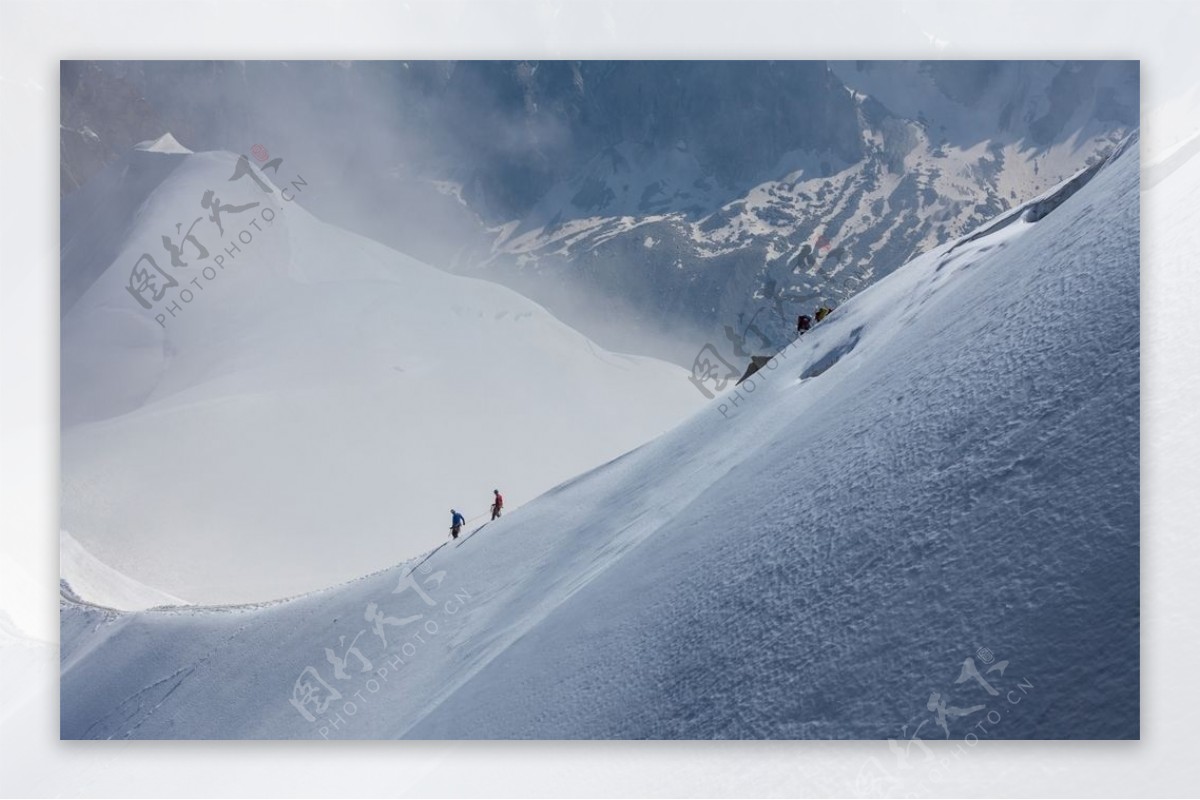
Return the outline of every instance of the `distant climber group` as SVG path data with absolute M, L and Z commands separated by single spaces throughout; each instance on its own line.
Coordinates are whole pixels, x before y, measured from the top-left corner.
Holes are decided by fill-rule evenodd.
M 463 515 L 453 507 L 450 511 L 451 515 L 451 519 L 450 534 L 453 539 L 457 539 L 461 532 L 463 526 L 467 521 Z M 491 521 L 498 519 L 502 514 L 504 501 L 502 495 L 498 489 L 494 489 L 491 509 Z
M 814 322 L 814 318 L 802 313 L 798 318 L 797 323 L 797 335 L 801 335 L 810 330 Z M 834 310 L 826 304 L 821 304 L 814 313 L 815 318 L 815 322 L 819 323 Z

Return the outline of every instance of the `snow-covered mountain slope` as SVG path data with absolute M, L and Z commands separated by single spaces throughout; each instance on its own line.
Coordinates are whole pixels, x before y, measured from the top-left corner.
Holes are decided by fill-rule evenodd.
M 1127 738 L 1139 734 L 1138 158 L 1136 137 L 1104 168 L 912 262 L 854 298 L 739 388 L 651 443 L 565 483 L 465 540 L 413 561 L 301 598 L 262 606 L 155 610 L 124 615 L 65 601 L 62 610 L 62 733 L 65 738 L 662 737 Z
M 156 131 L 174 130 L 197 149 L 236 149 L 262 142 L 293 160 L 325 188 L 308 206 L 323 218 L 441 267 L 506 283 L 609 349 L 655 355 L 689 366 L 704 341 L 725 343 L 725 325 L 750 338 L 757 353 L 784 342 L 798 312 L 810 313 L 823 298 L 838 304 L 903 263 L 1054 185 L 1101 156 L 1139 123 L 1138 62 L 1128 61 L 587 61 L 417 62 L 63 62 L 61 91 L 64 193 L 105 159 Z M 387 211 L 398 206 L 409 210 L 401 219 Z
M 64 203 L 62 245 L 62 525 L 96 558 L 139 583 L 193 602 L 255 601 L 313 590 L 424 551 L 446 538 L 452 506 L 472 518 L 485 512 L 497 487 L 511 509 L 573 474 L 616 456 L 664 431 L 704 402 L 680 368 L 650 359 L 608 353 L 510 289 L 473 279 L 455 277 L 320 221 L 298 205 L 304 194 L 322 191 L 284 168 L 238 175 L 238 156 L 219 152 L 193 154 L 165 138 L 133 151 Z M 80 563 L 66 558 L 64 578 L 88 600 L 86 575 L 69 572 Z
M 64 595 L 72 599 L 87 598 L 91 603 L 119 610 L 137 610 L 159 606 L 175 606 L 187 604 L 179 598 L 145 585 L 121 573 L 97 559 L 67 532 L 60 532 L 60 575 L 71 577 L 62 579 Z

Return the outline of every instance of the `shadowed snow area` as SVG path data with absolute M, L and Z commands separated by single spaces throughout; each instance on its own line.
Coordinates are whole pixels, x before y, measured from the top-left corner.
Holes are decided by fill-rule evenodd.
M 921 256 L 858 295 L 742 385 L 655 440 L 548 492 L 509 515 L 425 557 L 293 600 L 257 606 L 171 609 L 119 614 L 64 600 L 62 618 L 62 735 L 66 738 L 491 738 L 883 738 L 930 719 L 931 691 L 952 709 L 999 702 L 1003 716 L 990 738 L 1135 738 L 1139 735 L 1138 156 L 1136 138 L 1084 184 L 1038 217 L 1015 208 L 1008 224 Z M 959 670 L 981 647 L 995 653 L 994 697 Z M 950 714 L 947 731 L 960 738 L 971 724 Z M 920 735 L 942 738 L 934 721 Z M 1019 705 L 1005 699 L 1020 684 Z

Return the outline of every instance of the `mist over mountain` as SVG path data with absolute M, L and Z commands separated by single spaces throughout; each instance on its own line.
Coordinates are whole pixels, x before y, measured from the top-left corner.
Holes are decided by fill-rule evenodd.
M 488 278 L 518 289 L 606 347 L 690 363 L 698 348 L 712 341 L 731 362 L 782 345 L 799 314 L 824 301 L 837 305 L 913 257 L 1036 195 L 1108 152 L 1138 121 L 1137 62 L 563 62 L 63 62 L 62 192 L 68 194 L 132 145 L 171 131 L 186 147 L 244 152 L 259 143 L 314 184 L 302 203 L 335 224 L 369 236 L 446 270 Z
M 279 204 L 276 234 L 257 263 L 230 274 L 166 334 L 172 354 L 151 400 L 133 413 L 64 431 L 64 567 L 61 601 L 60 735 L 64 739 L 875 739 L 912 744 L 912 762 L 865 762 L 862 777 L 884 787 L 936 745 L 972 747 L 983 739 L 1136 739 L 1140 735 L 1139 488 L 1139 280 L 1139 137 L 1134 133 L 1107 160 L 883 277 L 763 365 L 759 373 L 625 454 L 601 462 L 597 448 L 640 414 L 679 411 L 696 398 L 677 367 L 604 353 L 506 288 L 442 273 Z M 456 539 L 402 559 L 382 523 L 395 486 L 420 485 L 412 505 L 439 494 L 462 462 L 504 451 L 489 474 L 556 458 L 585 444 L 593 465 Z M 147 589 L 168 556 L 189 550 L 204 564 L 189 577 L 202 584 L 283 583 L 298 562 L 359 567 L 359 574 L 297 597 L 181 606 Z M 64 363 L 130 360 L 129 335 L 115 337 L 122 262 L 83 296 L 64 324 Z M 186 197 L 225 174 L 234 154 L 138 154 L 180 161 L 164 188 Z M 458 377 L 443 367 L 487 350 L 528 354 L 518 371 L 501 358 L 471 364 L 478 391 L 457 399 Z M 1166 208 L 1186 205 L 1200 160 L 1190 161 L 1157 192 Z M 431 359 L 396 333 L 405 328 L 458 331 Z M 128 571 L 108 568 L 101 548 L 125 545 Z M 158 230 L 179 202 L 160 196 L 150 230 Z M 349 253 L 358 279 L 329 267 L 336 252 Z M 271 284 L 269 314 L 246 312 Z M 496 418 L 507 439 L 470 426 Z M 137 542 L 128 534 L 135 512 L 148 532 Z M 322 522 L 297 544 L 297 530 L 315 516 Z M 97 398 L 113 386 L 75 383 Z
M 447 273 L 319 220 L 296 202 L 304 193 L 293 173 L 255 170 L 233 184 L 227 179 L 244 161 L 231 152 L 192 153 L 168 136 L 135 147 L 62 202 L 60 370 L 62 576 L 74 592 L 107 606 L 126 608 L 167 596 L 192 602 L 260 601 L 317 589 L 429 549 L 447 536 L 451 507 L 475 521 L 486 516 L 494 487 L 503 486 L 510 510 L 578 473 L 636 448 L 704 404 L 680 367 L 656 359 L 608 353 L 527 298 L 495 283 Z M 215 223 L 204 209 L 221 209 Z
M 885 739 L 900 742 L 1025 738 L 1137 738 L 1140 734 L 1140 174 L 1136 64 L 1025 62 L 142 63 L 64 64 L 60 246 L 60 737 L 67 739 L 405 738 L 422 739 Z M 1175 155 L 1154 178 L 1165 207 L 1187 205 L 1192 162 Z M 835 304 L 796 337 L 795 313 Z

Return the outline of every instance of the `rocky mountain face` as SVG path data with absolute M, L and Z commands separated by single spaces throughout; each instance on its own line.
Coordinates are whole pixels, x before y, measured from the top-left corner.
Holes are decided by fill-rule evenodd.
M 687 364 L 708 344 L 740 371 L 752 353 L 777 347 L 790 337 L 796 315 L 824 302 L 836 305 L 918 253 L 956 236 L 1095 162 L 1139 122 L 1137 62 L 581 62 L 63 62 L 63 192 L 69 192 L 124 147 L 170 130 L 189 148 L 247 151 L 257 143 L 288 159 L 315 187 L 304 200 L 324 217 L 453 271 L 510 284 L 609 348 L 653 354 Z

